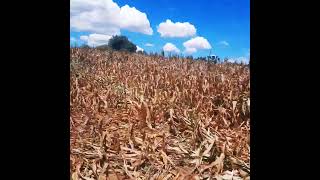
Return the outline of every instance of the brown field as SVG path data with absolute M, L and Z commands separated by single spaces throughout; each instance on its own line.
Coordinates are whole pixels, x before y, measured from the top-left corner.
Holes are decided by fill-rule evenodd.
M 219 64 L 210 64 L 206 62 L 174 58 L 166 60 L 161 57 L 115 52 L 104 52 L 94 49 L 82 49 L 72 48 L 70 56 L 70 81 L 71 95 L 70 104 L 70 152 L 70 173 L 73 179 L 113 179 L 221 179 L 250 179 L 250 85 L 249 68 L 243 65 L 227 63 Z

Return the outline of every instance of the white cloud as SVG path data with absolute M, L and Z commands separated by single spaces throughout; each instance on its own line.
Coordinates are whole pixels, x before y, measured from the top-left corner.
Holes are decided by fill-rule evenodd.
M 166 43 L 163 47 L 163 50 L 166 52 L 172 52 L 179 53 L 180 51 L 174 44 L 170 43 Z
M 109 35 L 116 35 L 120 34 L 120 29 L 123 29 L 134 32 L 139 32 L 145 34 L 152 35 L 153 31 L 150 26 L 150 24 L 146 14 L 138 10 L 134 7 L 131 7 L 127 5 L 120 7 L 115 3 L 111 0 L 70 0 L 70 26 L 72 30 L 77 31 L 86 31 L 94 33 L 104 34 Z
M 197 52 L 198 49 L 210 49 L 212 48 L 210 44 L 207 40 L 208 39 L 206 39 L 202 37 L 197 37 L 193 38 L 183 43 L 184 48 L 185 46 L 185 50 L 184 52 L 188 54 L 191 54 Z
M 248 64 L 249 60 L 247 57 L 235 57 L 237 58 L 232 58 L 228 59 L 228 62 L 237 63 L 241 63 L 241 62 L 245 64 Z
M 184 23 L 179 22 L 173 23 L 171 20 L 167 19 L 166 22 L 164 22 L 160 23 L 157 29 L 158 32 L 160 33 L 161 37 L 187 37 L 192 36 L 196 34 L 196 29 L 193 25 L 188 22 L 182 22 Z
M 137 48 L 136 52 L 140 51 L 144 51 L 144 49 L 140 48 L 142 47 L 136 46 Z
M 230 46 L 228 42 L 226 41 L 220 41 L 219 44 L 225 46 Z
M 150 43 L 146 43 L 145 46 L 151 47 L 155 46 L 154 45 Z
M 79 37 L 81 38 L 80 39 L 83 41 L 87 42 L 89 38 L 88 36 L 84 35 Z
M 126 5 L 122 7 L 121 6 L 120 15 L 121 18 L 120 23 L 120 27 L 124 29 L 126 29 L 133 32 L 138 32 L 146 34 L 151 35 L 153 34 L 153 30 L 151 29 L 149 21 L 147 18 L 146 14 L 139 11 L 134 7 L 132 7 L 132 8 L 127 5 Z
M 197 50 L 196 48 L 186 48 L 184 52 L 187 54 L 192 54 L 198 51 Z
M 113 36 L 108 35 L 98 34 L 91 34 L 88 36 L 80 36 L 80 39 L 85 42 L 90 46 L 98 46 L 106 44 L 108 44 L 109 39 Z

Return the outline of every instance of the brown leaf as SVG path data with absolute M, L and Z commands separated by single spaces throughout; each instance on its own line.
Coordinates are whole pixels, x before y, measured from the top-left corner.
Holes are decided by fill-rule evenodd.
M 98 178 L 98 180 L 107 180 L 107 178 L 105 174 L 100 174 Z
M 234 111 L 236 107 L 237 101 L 232 101 L 233 106 L 232 107 L 233 111 Z
M 241 169 L 240 168 L 239 172 L 242 178 L 243 177 L 247 177 L 249 174 Z
M 71 179 L 74 180 L 78 180 L 79 178 L 78 174 L 76 173 L 78 172 L 73 172 L 75 173 L 72 173 Z
M 250 70 L 244 65 L 228 63 L 221 63 L 215 64 L 202 61 L 195 61 L 184 58 L 170 58 L 114 51 L 101 51 L 94 48 L 70 48 L 70 160 L 70 174 L 75 179 L 108 179 L 108 173 L 112 179 L 197 179 L 215 179 L 229 178 L 228 170 L 233 172 L 232 178 L 236 180 L 240 176 L 250 177 Z M 110 169 L 114 170 L 110 175 Z M 85 115 L 87 119 L 82 119 Z
M 167 162 L 169 162 L 174 166 L 175 166 L 171 159 L 169 158 L 163 150 L 159 151 L 161 152 L 161 154 L 163 161 L 165 164 L 165 166 L 167 166 Z
M 107 179 L 108 180 L 118 180 L 118 179 L 117 175 L 113 173 L 109 173 Z

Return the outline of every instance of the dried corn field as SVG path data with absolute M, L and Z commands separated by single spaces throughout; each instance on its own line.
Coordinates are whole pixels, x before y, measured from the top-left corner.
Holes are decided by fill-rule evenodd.
M 70 114 L 70 161 L 71 165 L 70 172 L 72 179 L 113 179 L 158 179 L 250 179 L 250 91 L 249 70 L 247 66 L 227 63 L 213 65 L 203 61 L 194 61 L 186 59 L 165 59 L 161 57 L 149 56 L 116 52 L 105 52 L 94 49 L 82 49 L 72 48 L 70 56 Z

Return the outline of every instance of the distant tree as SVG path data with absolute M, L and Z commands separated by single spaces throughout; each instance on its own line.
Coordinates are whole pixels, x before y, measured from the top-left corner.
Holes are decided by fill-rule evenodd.
M 215 59 L 212 59 L 212 63 L 217 64 L 218 63 L 218 59 L 217 58 L 213 58 Z
M 188 55 L 190 56 L 186 56 L 186 59 L 190 59 L 193 60 L 194 59 L 192 55 Z
M 197 60 L 207 61 L 206 60 L 208 59 L 205 57 L 198 57 Z
M 162 49 L 161 54 L 161 56 L 164 57 L 165 55 L 164 51 Z
M 137 48 L 136 45 L 129 41 L 127 37 L 125 36 L 120 36 L 116 35 L 118 36 L 113 36 L 109 41 L 108 46 L 113 49 L 119 51 L 125 51 L 132 52 L 136 52 Z

